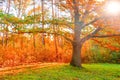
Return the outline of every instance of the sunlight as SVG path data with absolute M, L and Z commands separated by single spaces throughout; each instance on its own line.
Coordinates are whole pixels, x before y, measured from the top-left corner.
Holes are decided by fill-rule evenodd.
M 95 1 L 101 2 L 105 1 L 103 0 L 97 0 Z
M 106 7 L 105 11 L 106 9 L 107 14 L 117 15 L 120 11 L 120 2 L 115 1 L 111 1 L 107 3 Z

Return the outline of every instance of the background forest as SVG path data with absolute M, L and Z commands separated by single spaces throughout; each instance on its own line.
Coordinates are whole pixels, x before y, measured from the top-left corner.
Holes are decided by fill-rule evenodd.
M 26 64 L 38 62 L 63 62 L 67 63 L 70 62 L 72 54 L 72 48 L 70 42 L 68 42 L 66 36 L 70 38 L 73 38 L 73 32 L 70 26 L 74 27 L 73 26 L 72 20 L 73 22 L 73 15 L 71 11 L 64 9 L 67 8 L 71 8 L 69 2 L 67 6 L 68 7 L 64 6 L 67 4 L 64 0 L 1 0 L 0 3 L 0 10 L 1 8 L 0 15 L 0 67 L 10 66 L 14 66 L 24 64 Z M 119 35 L 114 37 L 102 38 L 93 38 L 85 42 L 85 43 L 82 48 L 82 55 L 81 53 L 83 63 L 107 63 L 105 62 L 112 63 L 120 63 L 120 39 Z M 120 31 L 119 27 L 114 28 L 110 27 L 105 30 L 98 34 L 100 34 L 119 33 Z M 92 24 L 90 27 L 87 27 L 81 31 L 84 33 L 81 35 L 86 35 L 95 29 L 95 28 Z M 110 22 L 114 22 L 113 20 Z

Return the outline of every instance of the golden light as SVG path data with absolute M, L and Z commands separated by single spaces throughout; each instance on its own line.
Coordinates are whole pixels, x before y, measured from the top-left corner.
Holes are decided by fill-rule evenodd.
M 116 1 L 111 1 L 109 2 L 108 2 L 105 9 L 108 15 L 109 14 L 116 15 L 120 13 L 120 2 Z
M 103 0 L 97 0 L 95 1 L 101 2 L 105 1 Z

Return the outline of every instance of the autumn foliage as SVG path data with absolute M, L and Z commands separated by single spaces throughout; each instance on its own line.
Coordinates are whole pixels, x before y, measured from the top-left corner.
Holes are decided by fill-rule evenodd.
M 0 67 L 10 66 L 14 66 L 26 64 L 40 62 L 62 62 L 66 63 L 70 62 L 71 58 L 71 55 L 72 47 L 70 46 L 71 44 L 62 38 L 61 37 L 57 37 L 57 54 L 56 51 L 54 43 L 54 39 L 50 39 L 49 37 L 45 38 L 45 40 L 46 44 L 44 45 L 43 46 L 41 41 L 40 43 L 41 37 L 38 33 L 36 36 L 36 47 L 34 47 L 33 40 L 32 36 L 30 37 L 29 38 L 19 34 L 15 36 L 9 37 L 8 41 L 7 46 L 2 46 L 2 43 L 0 46 Z M 113 43 L 109 43 L 108 41 L 106 42 L 107 39 L 104 39 L 104 42 L 103 39 L 94 39 L 86 42 L 83 47 L 82 50 L 82 59 L 83 63 L 100 62 L 110 62 L 118 63 L 118 61 L 120 58 L 119 51 L 120 53 L 119 46 L 119 41 L 117 37 L 113 37 L 115 38 L 110 39 L 110 42 L 112 41 Z M 113 56 L 117 56 L 119 58 L 117 58 Z M 63 41 L 58 41 L 61 39 Z
M 68 63 L 71 61 L 72 53 L 74 54 L 79 53 L 81 57 L 76 56 L 76 58 L 73 58 L 73 63 L 79 61 L 80 61 L 80 57 L 83 64 L 84 63 L 91 63 L 100 62 L 119 63 L 120 59 L 120 46 L 119 27 L 119 23 L 120 19 L 116 18 L 117 16 L 109 18 L 104 14 L 102 14 L 103 10 L 103 6 L 104 2 L 100 2 L 96 0 L 47 0 L 49 1 L 42 0 L 38 3 L 33 0 L 22 0 L 22 2 L 18 0 L 13 0 L 15 1 L 8 0 L 6 11 L 2 10 L 0 12 L 0 67 L 13 66 L 32 63 L 41 62 L 57 62 Z M 11 7 L 15 10 L 16 10 L 16 14 L 12 14 Z M 107 36 L 110 38 L 105 38 L 103 39 L 101 38 Z M 78 66 L 82 63 L 81 62 L 77 62 L 81 63 L 74 66 Z M 116 34 L 115 37 L 111 34 Z M 48 3 L 50 4 L 52 5 L 48 5 Z M 47 7 L 50 6 L 49 8 Z M 116 24 L 118 25 L 113 25 Z M 75 47 L 74 49 L 72 48 Z

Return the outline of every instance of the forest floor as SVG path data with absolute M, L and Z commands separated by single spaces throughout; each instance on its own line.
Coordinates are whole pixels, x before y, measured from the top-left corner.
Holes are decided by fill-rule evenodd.
M 23 67 L 23 70 L 19 72 L 16 72 L 17 70 L 18 69 L 13 69 L 16 71 L 12 72 L 14 73 L 8 74 L 1 75 L 0 80 L 120 80 L 120 64 L 106 64 L 108 63 L 102 64 L 83 64 L 83 67 L 85 68 L 82 69 L 74 67 L 71 66 L 67 64 L 53 63 L 44 63 L 42 64 L 36 64 L 36 68 L 35 66 L 29 67 L 31 66 L 27 67 Z M 19 71 L 19 68 L 18 70 Z

